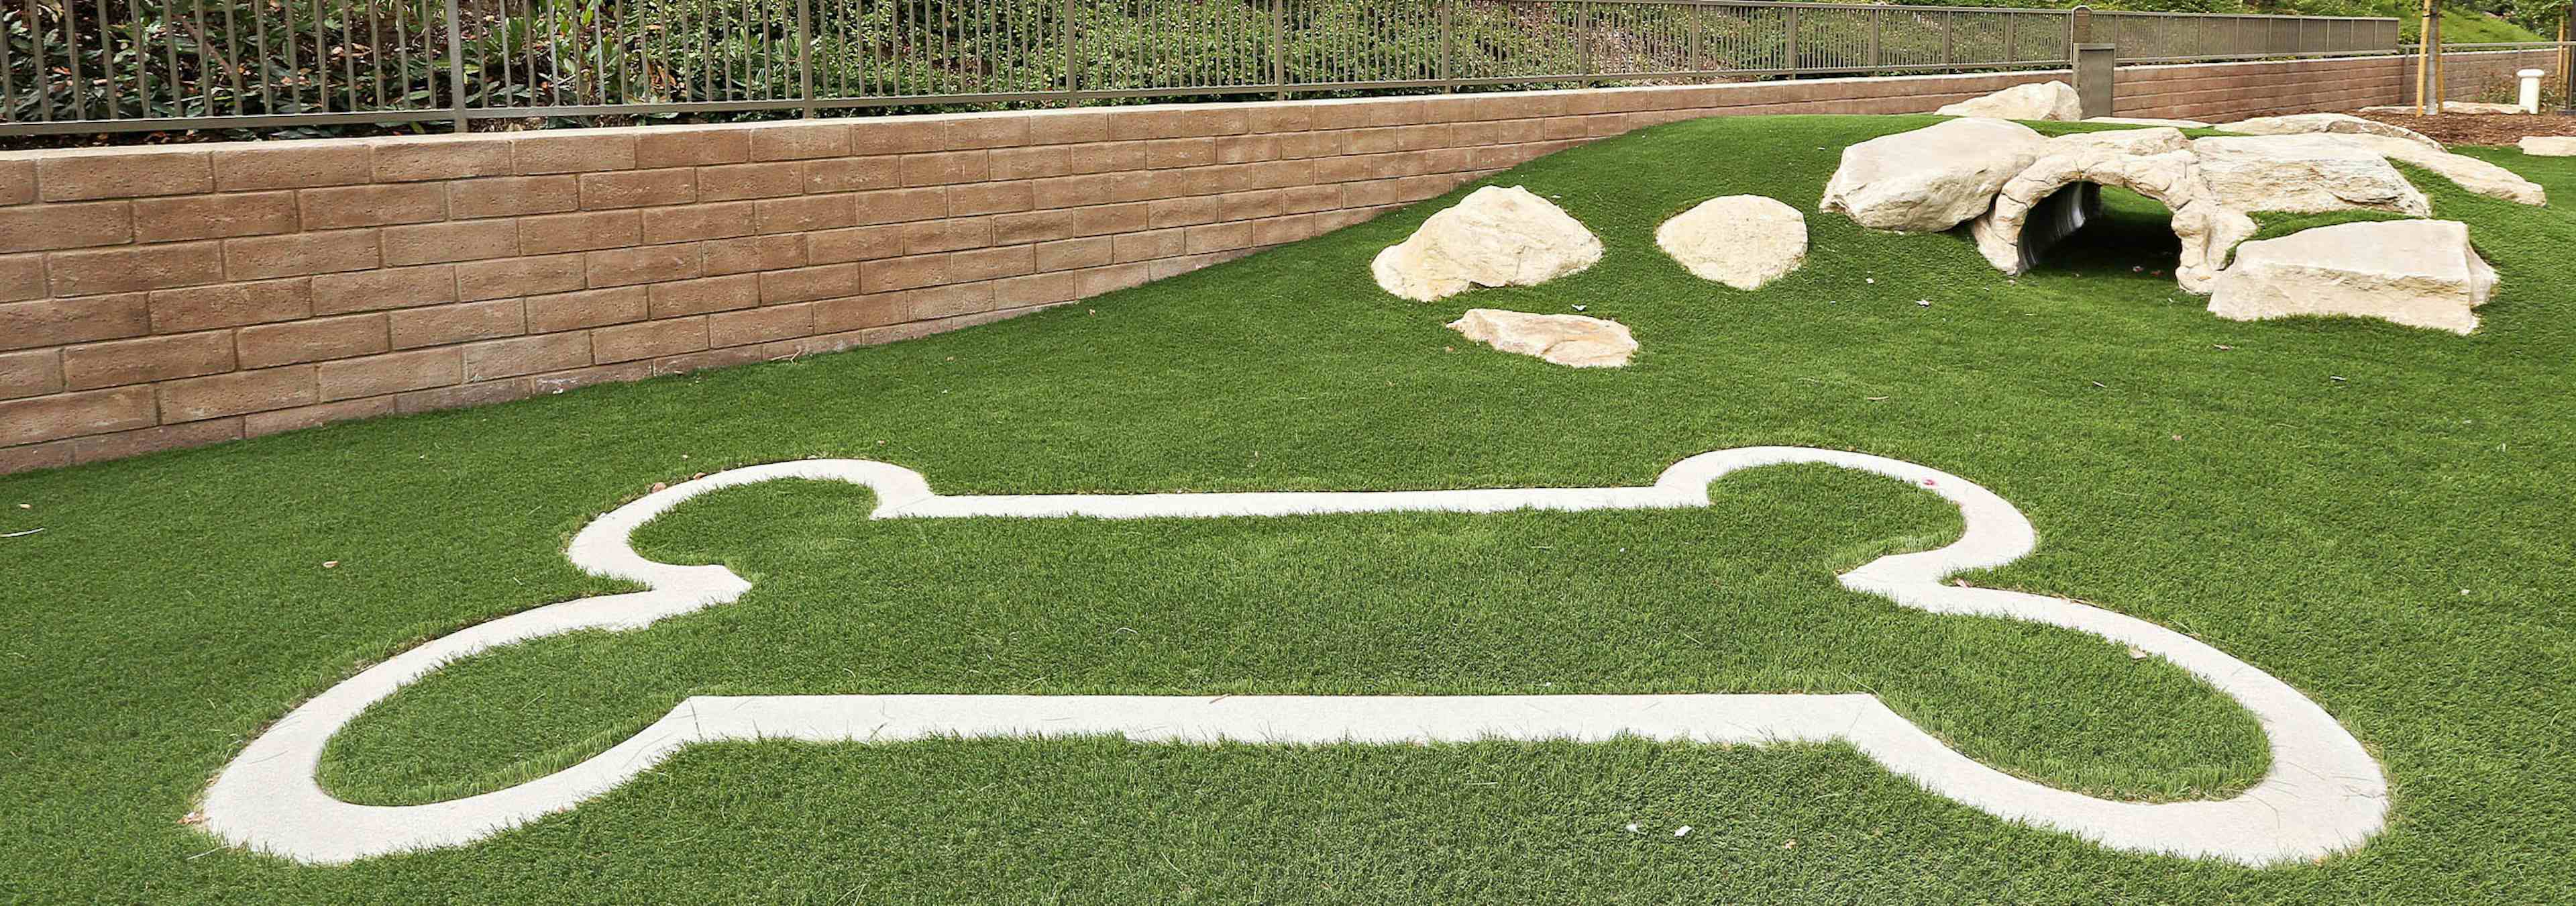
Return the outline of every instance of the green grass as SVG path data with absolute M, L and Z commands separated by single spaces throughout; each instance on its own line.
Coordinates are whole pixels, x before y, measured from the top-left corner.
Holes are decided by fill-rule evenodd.
M 2441 36 L 2445 44 L 2524 42 L 2553 40 L 2507 19 L 2483 12 L 2453 8 L 2441 10 Z M 2406 23 L 2406 41 L 2417 41 L 2420 28 L 2420 12 L 2401 12 L 2396 16 Z
M 2223 322 L 2171 285 L 2173 245 L 2152 202 L 2121 196 L 2086 253 L 2007 281 L 1955 236 L 1886 236 L 1815 214 L 1807 268 L 1755 294 L 1695 281 L 1651 248 L 1653 226 L 1706 196 L 1755 191 L 1810 210 L 1841 146 L 1927 118 L 1703 119 L 1600 142 L 1488 180 L 1555 195 L 1609 247 L 1600 266 L 1549 285 L 1407 304 L 1373 289 L 1364 262 L 1454 195 L 1323 238 L 1040 315 L 910 343 L 447 413 L 371 422 L 0 480 L 0 531 L 48 530 L 0 542 L 0 707 L 18 718 L 0 741 L 0 898 L 33 900 L 1532 901 L 2545 901 L 2576 885 L 2576 750 L 2566 745 L 2576 633 L 2565 585 L 2576 413 L 2570 387 L 2576 217 L 2466 195 L 2418 172 L 2441 215 L 2466 220 L 2505 285 L 2469 338 L 2354 320 Z M 1859 449 L 1952 470 L 2015 501 L 2040 528 L 2037 553 L 1973 581 L 2084 599 L 2191 633 L 2299 687 L 2347 724 L 2389 770 L 2392 826 L 2361 852 L 2275 871 L 2113 853 L 1925 795 L 1849 749 L 1485 743 L 1424 748 L 1140 746 L 1109 740 L 701 746 L 579 810 L 471 846 L 314 869 L 225 849 L 180 820 L 205 782 L 262 724 L 376 657 L 502 613 L 621 587 L 577 574 L 560 555 L 572 530 L 657 481 L 812 454 L 878 458 L 921 470 L 943 493 L 1352 489 L 1638 484 L 1692 452 L 1767 442 Z M 758 692 L 1869 691 L 1979 759 L 2048 782 L 2143 799 L 2227 794 L 2267 767 L 2249 719 L 2183 674 L 2080 635 L 1990 620 L 1928 617 L 1838 589 L 1831 574 L 1883 552 L 1943 544 L 1958 519 L 1919 491 L 1829 470 L 1791 467 L 1729 478 L 1709 511 L 1085 523 L 1078 520 L 866 523 L 866 491 L 804 482 L 735 489 L 676 510 L 638 535 L 657 558 L 723 562 L 759 583 L 744 599 L 635 633 L 549 639 L 464 662 L 370 711 L 330 751 L 325 782 L 353 800 L 405 803 L 493 787 L 595 751 L 689 694 Z M 1466 344 L 1440 325 L 1471 305 L 1560 312 L 1575 304 L 1631 325 L 1645 349 L 1628 370 L 1576 372 Z M 2474 151 L 2576 199 L 2576 162 Z M 2270 234 L 2350 216 L 2268 220 Z

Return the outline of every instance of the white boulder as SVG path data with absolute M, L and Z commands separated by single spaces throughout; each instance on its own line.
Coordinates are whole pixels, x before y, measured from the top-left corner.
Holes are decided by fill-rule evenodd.
M 1946 121 L 1921 129 L 1875 138 L 1846 147 L 1820 202 L 1820 211 L 1841 211 L 1866 228 L 1905 232 L 1937 232 L 1951 228 L 1987 211 L 1995 191 L 2042 155 L 2048 140 L 2023 125 L 1999 119 L 1970 118 Z
M 1488 186 L 1477 190 L 1454 206 L 1432 215 L 1406 241 L 1384 249 L 1371 263 L 1376 282 L 1391 294 L 1418 301 L 1432 301 L 1478 286 L 1533 285 L 1585 269 L 1600 259 L 1603 249 L 1598 239 L 1562 209 L 1521 187 Z
M 2486 302 L 2494 290 L 2497 275 L 2470 245 L 2466 225 L 2454 221 L 2406 220 L 2341 224 L 2306 230 L 2280 238 L 2246 243 L 2238 248 L 2235 263 L 2219 275 L 2208 311 L 2233 320 L 2253 320 L 2308 315 L 2338 315 L 2379 318 L 2399 324 L 2468 333 L 2479 325 L 2471 309 Z
M 1581 368 L 1625 366 L 1638 347 L 1628 328 L 1614 321 L 1571 314 L 1538 314 L 1482 308 L 1468 310 L 1461 318 L 1447 325 L 1469 339 L 1487 344 L 1500 351 L 1533 356 L 1558 365 Z
M 1801 212 L 1775 199 L 1754 195 L 1737 195 L 1710 199 L 1662 223 L 1655 234 L 1658 246 L 1697 277 L 1749 292 L 1798 268 L 1805 260 L 1809 237 Z
M 2051 81 L 2019 85 L 1979 97 L 1946 105 L 1935 110 L 1936 114 L 1966 117 L 1987 117 L 2004 119 L 2074 121 L 2083 119 L 2081 100 L 2075 88 L 2065 82 Z
M 2221 205 L 2240 212 L 2316 213 L 2343 210 L 2380 210 L 2423 217 L 2431 215 L 2429 201 L 2374 149 L 2326 135 L 2208 137 L 2192 140 L 2199 174 Z
M 2528 136 L 2520 139 L 2518 147 L 2525 155 L 2563 157 L 2576 156 L 2576 136 Z
M 2443 151 L 2443 146 L 2436 140 L 2409 129 L 2343 113 L 2309 113 L 2282 116 L 2258 117 L 2215 127 L 2228 132 L 2249 135 L 2334 134 L 2359 134 L 2384 136 L 2403 139 L 2417 143 L 2435 151 Z

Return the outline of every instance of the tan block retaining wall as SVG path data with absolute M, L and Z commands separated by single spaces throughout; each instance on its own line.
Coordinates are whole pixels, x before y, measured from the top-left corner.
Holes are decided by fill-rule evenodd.
M 850 348 L 976 324 L 1165 277 L 1352 224 L 1549 152 L 1650 124 L 1728 113 L 1914 113 L 2015 84 L 2068 77 L 2063 71 L 1268 103 L 1177 105 L 356 140 L 291 141 L 0 153 L 0 473 L 120 457 L 376 415 L 488 403 L 591 384 Z M 2396 59 L 2138 68 L 2120 73 L 2120 113 L 2211 118 L 2393 102 L 2403 75 Z
M 2445 99 L 2453 101 L 2490 101 L 2513 102 L 2517 70 L 2540 69 L 2547 73 L 2543 78 L 2544 89 L 2553 92 L 2564 83 L 2560 80 L 2557 52 L 2553 50 L 2445 53 L 2441 72 Z M 2417 68 L 2413 57 L 2403 61 L 2398 103 L 2416 102 L 2414 76 Z

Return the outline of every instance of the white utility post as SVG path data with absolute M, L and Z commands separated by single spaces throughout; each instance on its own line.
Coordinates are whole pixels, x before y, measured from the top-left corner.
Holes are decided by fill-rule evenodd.
M 2517 72 L 2519 83 L 2518 106 L 2523 114 L 2536 114 L 2540 113 L 2541 93 L 2540 81 L 2547 71 L 2540 69 L 2522 69 Z

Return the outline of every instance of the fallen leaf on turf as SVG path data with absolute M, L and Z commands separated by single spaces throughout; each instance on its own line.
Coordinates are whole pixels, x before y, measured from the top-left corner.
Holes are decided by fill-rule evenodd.
M 649 492 L 660 492 L 666 490 L 668 487 L 667 483 L 661 482 L 655 482 L 649 488 Z
M 2127 649 L 2128 656 L 2133 660 L 2140 660 L 2148 657 L 2149 653 L 2137 647 L 2132 646 Z
M 179 823 L 183 825 L 193 825 L 203 823 L 206 819 L 204 814 L 199 811 L 193 811 L 179 819 Z
M 0 535 L 0 538 L 11 538 L 27 536 L 39 533 L 46 530 L 42 527 Z
M 334 560 L 330 561 L 326 561 L 321 564 L 324 569 L 332 569 L 339 565 L 339 561 Z
M 1673 834 L 1676 838 L 1686 836 L 1693 830 L 1692 826 L 1685 825 L 1676 829 Z

